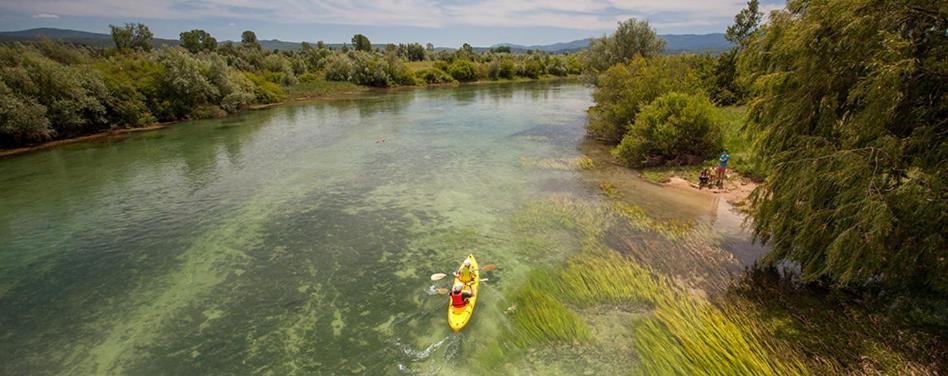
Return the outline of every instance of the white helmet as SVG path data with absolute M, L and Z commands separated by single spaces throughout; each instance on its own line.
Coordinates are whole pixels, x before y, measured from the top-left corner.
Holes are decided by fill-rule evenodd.
M 467 267 L 471 266 L 471 262 L 470 259 L 465 259 L 463 263 L 464 266 L 469 266 Z
M 453 289 L 455 292 L 459 292 L 462 290 L 463 286 L 463 284 L 459 282 L 458 282 L 454 285 Z

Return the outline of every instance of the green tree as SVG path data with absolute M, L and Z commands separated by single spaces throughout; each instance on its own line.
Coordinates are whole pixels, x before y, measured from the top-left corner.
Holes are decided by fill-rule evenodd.
M 712 156 L 720 149 L 722 141 L 719 122 L 714 106 L 705 95 L 692 95 L 672 92 L 663 95 L 642 109 L 621 142 L 613 151 L 614 155 L 630 166 L 682 165 L 698 163 Z
M 618 24 L 617 30 L 611 35 L 592 39 L 587 55 L 589 66 L 598 72 L 604 71 L 615 64 L 627 63 L 637 56 L 647 57 L 656 56 L 662 53 L 665 47 L 665 41 L 659 38 L 647 21 L 631 18 Z
M 372 50 L 372 46 L 370 40 L 365 36 L 361 34 L 355 34 L 351 40 L 354 49 L 358 51 L 371 52 Z
M 739 59 L 739 74 L 753 85 L 755 97 L 750 103 L 750 128 L 758 134 L 757 152 L 770 169 L 768 179 L 753 193 L 754 230 L 758 238 L 773 245 L 764 262 L 771 265 L 787 259 L 801 264 L 803 281 L 825 280 L 839 286 L 862 286 L 869 283 L 900 287 L 912 286 L 924 291 L 948 292 L 948 259 L 945 226 L 948 221 L 948 70 L 948 10 L 943 3 L 924 0 L 890 1 L 860 0 L 790 0 L 783 11 L 773 12 L 760 37 L 754 37 Z
M 242 33 L 241 38 L 241 47 L 244 47 L 258 50 L 262 48 L 258 41 L 257 37 L 253 31 L 247 30 Z
M 145 24 L 138 23 L 127 23 L 123 26 L 110 25 L 112 39 L 117 49 L 124 50 L 139 49 L 145 51 L 150 51 L 152 47 L 152 43 L 153 35 Z
M 470 61 L 464 60 L 456 60 L 447 67 L 447 72 L 455 79 L 462 82 L 474 81 L 478 79 L 478 72 L 476 64 Z
M 759 0 L 748 0 L 747 7 L 743 9 L 735 16 L 734 23 L 726 29 L 725 38 L 729 41 L 742 47 L 746 46 L 750 38 L 758 29 L 762 19 L 763 13 L 759 11 Z
M 627 132 L 629 124 L 633 123 L 639 110 L 659 96 L 672 91 L 684 93 L 695 93 L 700 90 L 696 77 L 691 73 L 693 65 L 692 58 L 682 55 L 648 58 L 637 57 L 627 64 L 618 64 L 610 68 L 600 75 L 593 95 L 596 105 L 588 109 L 588 118 L 587 131 L 596 138 L 612 144 L 618 143 Z
M 186 32 L 180 33 L 179 37 L 182 47 L 193 53 L 196 53 L 202 51 L 214 51 L 217 46 L 217 40 L 205 31 L 200 29 L 196 29 Z

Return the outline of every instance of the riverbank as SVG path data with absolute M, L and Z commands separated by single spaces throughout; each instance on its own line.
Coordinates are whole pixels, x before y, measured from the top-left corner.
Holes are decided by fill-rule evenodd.
M 245 111 L 251 111 L 267 109 L 295 102 L 314 100 L 330 100 L 354 98 L 365 95 L 381 95 L 402 92 L 408 90 L 423 90 L 465 85 L 484 85 L 555 81 L 569 81 L 578 80 L 577 76 L 560 77 L 556 76 L 544 76 L 537 79 L 516 78 L 509 80 L 485 80 L 463 83 L 440 84 L 419 86 L 404 86 L 392 88 L 378 88 L 368 87 L 346 82 L 319 80 L 283 87 L 287 99 L 278 102 L 262 104 L 253 104 L 245 106 L 238 112 L 221 116 L 226 117 Z M 61 139 L 54 140 L 38 144 L 8 149 L 0 149 L 0 158 L 9 157 L 48 149 L 70 144 L 122 136 L 129 133 L 159 130 L 175 124 L 186 122 L 193 119 L 185 119 L 166 122 L 157 122 L 140 127 L 111 129 L 96 133 Z

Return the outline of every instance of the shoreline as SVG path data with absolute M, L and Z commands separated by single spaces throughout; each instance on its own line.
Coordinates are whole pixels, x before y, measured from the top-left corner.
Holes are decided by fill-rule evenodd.
M 261 104 L 252 104 L 245 107 L 236 112 L 220 117 L 224 118 L 247 111 L 252 111 L 268 109 L 292 103 L 319 100 L 330 100 L 355 98 L 367 94 L 380 94 L 384 95 L 412 90 L 423 90 L 470 85 L 483 85 L 513 83 L 523 83 L 553 81 L 578 81 L 580 76 L 568 76 L 564 77 L 552 76 L 523 80 L 485 80 L 461 83 L 441 84 L 418 86 L 404 86 L 385 88 L 358 86 L 359 90 L 328 94 L 314 92 L 309 94 L 299 93 L 280 102 Z M 0 148 L 0 159 L 41 151 L 65 145 L 119 136 L 129 133 L 159 130 L 175 124 L 199 119 L 181 119 L 165 122 L 157 122 L 140 127 L 112 129 L 90 134 L 49 141 L 38 144 L 6 149 Z
M 752 180 L 737 173 L 733 173 L 728 177 L 723 189 L 714 188 L 700 189 L 698 185 L 676 174 L 669 177 L 668 181 L 659 183 L 664 186 L 677 187 L 687 189 L 707 195 L 714 195 L 723 198 L 736 208 L 745 209 L 749 204 L 748 200 L 750 195 L 760 184 Z

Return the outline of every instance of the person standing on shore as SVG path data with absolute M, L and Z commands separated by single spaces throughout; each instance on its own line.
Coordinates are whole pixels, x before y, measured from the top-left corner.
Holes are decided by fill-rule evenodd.
M 719 188 L 723 188 L 724 184 L 724 180 L 726 175 L 727 165 L 728 167 L 729 156 L 727 151 L 725 148 L 719 158 L 719 167 L 717 173 L 717 184 Z

